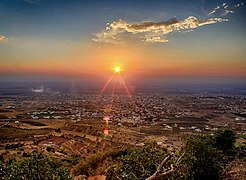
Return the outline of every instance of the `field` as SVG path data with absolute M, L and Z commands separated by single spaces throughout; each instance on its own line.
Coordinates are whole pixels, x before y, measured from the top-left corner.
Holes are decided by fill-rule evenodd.
M 39 104 L 41 98 L 48 99 L 44 95 L 43 97 L 35 96 L 30 99 L 25 97 L 24 99 L 18 102 L 13 99 L 9 101 L 8 97 L 2 98 L 2 104 L 0 107 L 0 154 L 7 160 L 13 158 L 19 159 L 27 157 L 35 151 L 38 151 L 62 161 L 64 167 L 68 168 L 76 175 L 81 174 L 76 170 L 83 167 L 82 162 L 97 159 L 98 163 L 90 173 L 94 175 L 104 174 L 105 169 L 112 163 L 106 156 L 110 156 L 118 151 L 135 147 L 140 147 L 148 143 L 154 142 L 170 151 L 178 149 L 182 146 L 182 138 L 188 134 L 198 135 L 199 134 L 213 134 L 220 130 L 231 129 L 237 133 L 237 144 L 241 145 L 246 143 L 245 133 L 246 129 L 244 118 L 239 111 L 245 107 L 245 102 L 240 99 L 234 101 L 242 103 L 237 105 L 237 111 L 234 110 L 228 111 L 230 107 L 225 106 L 222 108 L 216 104 L 228 104 L 228 99 L 216 101 L 213 99 L 202 100 L 199 104 L 197 98 L 193 101 L 188 101 L 195 97 L 177 96 L 161 101 L 157 98 L 149 97 L 140 97 L 147 102 L 146 105 L 138 103 L 138 107 L 133 108 L 126 98 L 115 100 L 122 103 L 116 103 L 110 113 L 105 112 L 105 103 L 107 106 L 107 96 L 104 104 L 92 101 L 93 95 L 83 97 L 70 97 L 66 95 L 66 100 L 52 101 L 58 95 L 51 95 L 50 101 L 46 100 Z M 103 118 L 104 116 L 111 116 L 108 125 Z M 158 103 L 168 102 L 169 106 L 162 106 Z M 148 104 L 155 103 L 154 107 Z M 207 106 L 214 106 L 212 109 Z M 195 106 L 196 102 L 200 105 Z M 24 98 L 20 96 L 18 99 Z

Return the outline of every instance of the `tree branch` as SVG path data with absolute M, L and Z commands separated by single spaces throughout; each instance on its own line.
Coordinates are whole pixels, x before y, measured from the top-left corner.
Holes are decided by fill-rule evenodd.
M 154 180 L 159 177 L 162 177 L 167 176 L 176 170 L 178 165 L 183 157 L 185 153 L 184 153 L 178 158 L 174 164 L 171 164 L 171 168 L 168 170 L 162 173 L 161 172 L 163 168 L 167 163 L 173 155 L 173 154 L 174 153 L 170 154 L 166 157 L 164 159 L 158 167 L 156 172 L 151 176 L 146 179 L 147 180 Z
M 170 159 L 173 155 L 173 154 L 174 153 L 170 154 L 165 158 L 164 159 L 158 167 L 157 170 L 159 172 L 161 172 L 162 169 Z

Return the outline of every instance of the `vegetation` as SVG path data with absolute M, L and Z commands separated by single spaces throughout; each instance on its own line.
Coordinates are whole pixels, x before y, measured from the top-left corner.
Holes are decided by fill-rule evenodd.
M 120 162 L 116 165 L 109 167 L 106 172 L 108 179 L 113 179 L 117 176 L 118 178 L 125 179 L 144 179 L 150 176 L 156 171 L 157 165 L 161 163 L 162 159 L 166 158 L 167 153 L 167 149 L 159 147 L 157 144 L 152 143 L 144 146 L 140 148 L 136 148 L 131 150 L 125 155 L 123 155 L 119 157 L 118 158 Z
M 49 152 L 53 152 L 54 154 L 55 150 L 53 147 L 49 146 L 45 149 Z
M 50 179 L 65 180 L 72 180 L 73 178 L 67 171 L 60 166 L 61 164 L 56 160 L 39 153 L 33 153 L 30 157 L 17 161 L 14 159 L 9 160 L 8 162 L 4 162 L 3 158 L 0 158 L 0 179 L 9 180 L 27 179 L 30 180 L 46 180 Z
M 188 136 L 184 138 L 184 145 L 181 150 L 181 151 L 185 152 L 185 157 L 184 155 L 181 165 L 180 163 L 179 171 L 176 171 L 173 175 L 174 179 L 176 178 L 189 179 L 197 179 L 201 180 L 210 179 L 220 179 L 223 175 L 225 169 L 232 160 L 236 158 L 236 146 L 235 148 L 236 137 L 235 133 L 229 130 L 223 130 L 225 131 L 220 131 L 213 136 L 209 135 L 205 136 L 204 135 L 196 136 Z
M 236 152 L 235 146 L 236 140 L 236 135 L 233 131 L 227 130 L 223 130 L 225 131 L 220 131 L 212 138 L 213 142 L 213 146 L 217 148 L 222 151 L 223 154 L 229 156 L 234 156 Z
M 5 150 L 11 149 L 15 149 L 23 146 L 23 144 L 19 143 L 15 144 L 9 144 L 5 145 Z
M 175 153 L 174 157 L 169 159 L 168 163 L 165 163 L 165 166 L 161 167 L 160 171 L 165 172 L 169 171 L 173 173 L 166 176 L 163 176 L 159 179 L 198 179 L 202 180 L 209 179 L 218 179 L 222 177 L 223 171 L 231 160 L 235 158 L 236 151 L 235 144 L 236 139 L 235 135 L 232 131 L 226 130 L 217 133 L 213 136 L 209 135 L 205 136 L 204 135 L 196 136 L 188 136 L 183 139 L 184 144 L 180 151 Z M 110 179 L 120 178 L 123 179 L 145 179 L 149 177 L 158 171 L 158 167 L 161 163 L 164 158 L 168 156 L 168 153 L 166 149 L 160 147 L 155 144 L 148 144 L 142 147 L 130 150 L 127 154 L 118 157 L 118 163 L 114 165 L 109 167 L 106 171 L 107 178 Z M 181 160 L 179 164 L 175 163 L 179 156 Z M 181 153 L 184 156 L 180 157 Z
M 230 168 L 235 166 L 239 158 L 241 163 L 245 163 L 246 158 L 245 155 L 246 150 L 245 145 L 235 146 L 236 140 L 236 136 L 234 132 L 227 130 L 218 132 L 214 135 L 190 135 L 183 138 L 183 145 L 181 149 L 177 151 L 171 152 L 155 143 L 150 143 L 143 146 L 128 149 L 122 148 L 111 150 L 105 153 L 97 153 L 92 156 L 82 159 L 78 156 L 73 157 L 70 161 L 70 165 L 75 165 L 71 172 L 75 175 L 83 175 L 90 176 L 98 174 L 102 174 L 105 170 L 106 179 L 146 179 L 150 180 L 159 179 L 168 179 L 172 180 L 181 179 L 188 179 L 192 180 L 196 179 L 200 180 L 211 179 L 221 179 L 231 175 Z M 33 152 L 33 154 L 28 154 L 21 161 L 11 160 L 5 163 L 3 157 L 0 157 L 0 178 L 5 179 L 72 179 L 72 176 L 62 167 L 60 162 L 37 152 Z M 52 152 L 53 148 L 47 146 L 46 150 Z
M 8 119 L 8 117 L 4 115 L 0 115 L 0 119 Z
M 183 148 L 181 149 L 185 152 L 185 156 L 184 156 L 181 164 L 178 172 L 177 170 L 173 177 L 182 177 L 182 179 L 219 179 L 226 162 L 224 161 L 225 157 L 221 150 L 220 150 L 216 147 L 213 146 L 213 141 L 211 141 L 211 136 L 190 136 L 185 138 L 184 142 L 185 144 Z
M 110 151 L 106 152 L 105 154 L 99 153 L 92 156 L 91 157 L 82 159 L 75 167 L 71 170 L 74 175 L 80 175 L 80 174 L 88 176 L 95 175 L 94 173 L 98 167 L 106 165 L 109 163 L 110 164 L 114 163 L 114 160 L 117 160 L 117 158 L 123 155 L 127 154 L 128 151 L 125 149 L 116 149 L 118 150 Z
M 36 121 L 32 121 L 28 120 L 30 121 L 21 120 L 21 123 L 24 123 L 29 124 L 33 126 L 46 126 L 46 124 Z

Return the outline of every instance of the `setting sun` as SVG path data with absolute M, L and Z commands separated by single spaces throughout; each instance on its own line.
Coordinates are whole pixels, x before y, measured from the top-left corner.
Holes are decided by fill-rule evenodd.
M 119 73 L 121 70 L 121 68 L 119 67 L 115 67 L 114 69 L 115 73 Z

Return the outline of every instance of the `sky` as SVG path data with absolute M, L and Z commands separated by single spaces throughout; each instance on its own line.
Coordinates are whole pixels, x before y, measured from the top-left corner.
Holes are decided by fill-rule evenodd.
M 8 0 L 0 0 L 0 78 L 5 80 L 27 78 L 37 78 L 49 79 L 54 77 L 65 78 L 74 78 L 90 80 L 107 79 L 113 72 L 115 66 L 121 67 L 124 78 L 130 81 L 139 81 L 152 80 L 157 82 L 167 79 L 172 79 L 178 82 L 183 80 L 192 81 L 215 82 L 213 80 L 245 83 L 246 75 L 246 9 L 244 1 L 231 0 L 229 1 L 209 0 L 128 0 Z

